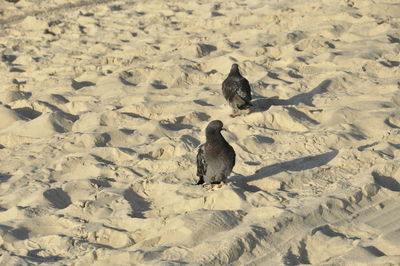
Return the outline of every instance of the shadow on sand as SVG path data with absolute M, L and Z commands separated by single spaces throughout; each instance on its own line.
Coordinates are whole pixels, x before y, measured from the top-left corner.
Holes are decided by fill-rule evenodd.
M 280 173 L 286 171 L 292 171 L 297 172 L 311 169 L 315 168 L 320 167 L 328 163 L 337 156 L 338 152 L 337 150 L 333 150 L 322 154 L 300 158 L 285 162 L 275 164 L 263 167 L 259 169 L 252 175 L 247 177 L 240 175 L 233 176 L 230 181 L 236 185 L 250 191 L 254 192 L 260 190 L 255 186 L 248 184 L 250 182 L 258 180 L 272 176 Z
M 308 92 L 299 94 L 288 99 L 279 99 L 276 97 L 271 98 L 259 97 L 256 96 L 252 103 L 254 106 L 254 112 L 262 112 L 266 111 L 273 105 L 280 106 L 293 105 L 297 105 L 301 103 L 311 107 L 316 107 L 312 102 L 315 95 L 320 94 L 327 92 L 327 88 L 328 88 L 332 81 L 328 79 L 323 81 L 315 88 Z

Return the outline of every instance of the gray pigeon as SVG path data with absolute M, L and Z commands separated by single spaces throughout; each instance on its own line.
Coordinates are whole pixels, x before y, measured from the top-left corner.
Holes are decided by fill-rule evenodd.
M 231 117 L 237 117 L 239 110 L 249 109 L 253 105 L 250 103 L 251 99 L 251 88 L 249 83 L 247 79 L 243 77 L 240 73 L 238 64 L 234 63 L 231 68 L 230 72 L 227 78 L 223 81 L 222 86 L 223 95 L 233 109 L 233 114 L 232 112 Z
M 229 176 L 235 164 L 235 151 L 228 143 L 221 134 L 221 130 L 223 130 L 223 123 L 219 120 L 214 120 L 207 125 L 206 132 L 206 142 L 199 147 L 197 158 L 197 175 L 200 178 L 197 185 L 205 183 L 210 184 L 219 184 Z

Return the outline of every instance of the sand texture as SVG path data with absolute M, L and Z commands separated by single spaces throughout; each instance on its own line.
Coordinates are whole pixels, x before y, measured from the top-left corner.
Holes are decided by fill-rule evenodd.
M 0 4 L 0 265 L 228 265 L 400 265 L 400 3 L 396 0 L 284 0 L 206 1 L 143 0 L 131 1 L 2 0 Z M 196 185 L 196 148 L 205 141 L 204 129 L 211 120 L 221 119 L 228 131 L 223 133 L 236 152 L 236 164 L 226 186 L 211 190 Z M 252 86 L 254 108 L 250 114 L 230 118 L 231 110 L 222 95 L 221 85 L 235 61 Z

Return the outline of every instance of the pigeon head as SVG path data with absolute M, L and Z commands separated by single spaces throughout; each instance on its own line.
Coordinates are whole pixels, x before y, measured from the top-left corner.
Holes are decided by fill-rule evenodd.
M 215 136 L 219 136 L 221 131 L 222 129 L 223 131 L 223 125 L 222 121 L 218 120 L 214 120 L 209 123 L 206 129 L 206 136 L 207 138 Z
M 230 76 L 232 74 L 240 74 L 239 69 L 239 68 L 238 64 L 234 63 L 235 64 L 232 64 L 230 72 Z

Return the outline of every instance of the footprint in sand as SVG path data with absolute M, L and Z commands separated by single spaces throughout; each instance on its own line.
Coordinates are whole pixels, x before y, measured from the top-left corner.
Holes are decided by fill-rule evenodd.
M 52 204 L 52 206 L 58 209 L 63 209 L 67 207 L 72 203 L 68 193 L 59 188 L 54 188 L 56 189 L 50 189 L 43 192 L 43 196 Z

